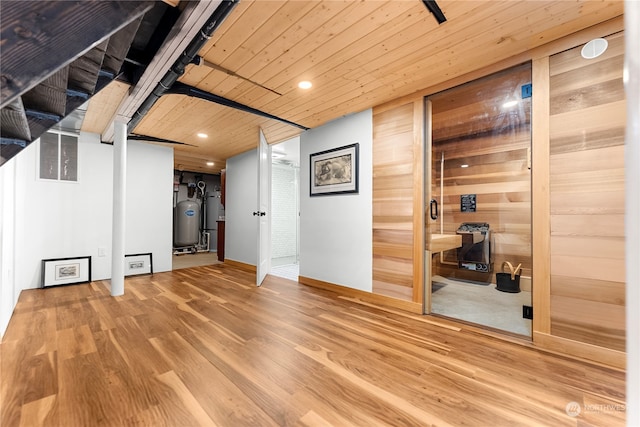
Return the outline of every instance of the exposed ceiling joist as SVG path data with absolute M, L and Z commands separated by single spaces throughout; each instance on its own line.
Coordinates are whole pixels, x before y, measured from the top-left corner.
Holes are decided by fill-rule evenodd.
M 55 126 L 84 103 L 118 74 L 143 16 L 155 6 L 153 1 L 135 1 L 17 2 L 0 2 L 2 61 L 2 78 L 0 82 L 0 108 L 3 121 L 0 125 L 0 166 L 17 153 L 17 147 L 27 145 Z M 22 140 L 22 144 L 10 143 L 14 139 Z
M 224 0 L 216 9 L 203 25 L 200 30 L 189 43 L 180 57 L 175 61 L 167 72 L 162 77 L 151 92 L 136 111 L 129 122 L 128 127 L 129 132 L 133 131 L 139 122 L 155 103 L 166 91 L 170 89 L 180 76 L 184 73 L 186 66 L 190 64 L 197 55 L 200 50 L 211 37 L 214 32 L 225 20 L 237 5 L 238 0 Z
M 170 33 L 134 88 L 118 106 L 115 113 L 109 122 L 101 132 L 103 141 L 113 141 L 114 131 L 113 123 L 116 117 L 120 117 L 128 121 L 132 118 L 136 111 L 153 90 L 166 72 L 168 67 L 179 58 L 210 16 L 214 13 L 222 0 L 212 0 L 210 1 L 188 1 Z
M 70 2 L 66 1 L 47 2 L 15 1 L 1 1 L 0 6 L 0 14 L 2 18 L 2 79 L 0 83 L 1 108 L 89 51 L 96 44 L 117 32 L 151 8 L 153 2 L 109 1 L 105 2 L 85 1 Z

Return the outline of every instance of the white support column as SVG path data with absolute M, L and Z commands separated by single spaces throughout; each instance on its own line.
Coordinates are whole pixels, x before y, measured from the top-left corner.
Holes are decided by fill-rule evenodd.
M 119 296 L 124 294 L 124 268 L 125 246 L 125 226 L 126 204 L 126 180 L 127 158 L 127 124 L 119 118 L 114 125 L 114 149 L 113 178 L 113 211 L 112 234 L 112 258 L 111 291 L 111 296 Z

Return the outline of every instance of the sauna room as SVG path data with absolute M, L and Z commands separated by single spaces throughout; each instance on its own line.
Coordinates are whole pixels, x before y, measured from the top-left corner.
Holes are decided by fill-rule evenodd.
M 620 28 L 602 26 L 581 34 L 579 40 L 568 39 L 522 58 L 508 61 L 373 108 L 373 294 L 393 298 L 386 301 L 404 309 L 529 343 L 542 347 L 620 367 L 625 366 L 625 142 L 626 108 L 623 75 L 625 37 Z M 594 56 L 590 40 L 607 47 Z M 396 150 L 414 154 L 390 160 Z M 395 210 L 388 208 L 392 193 Z M 421 141 L 421 151 L 416 150 L 416 141 Z

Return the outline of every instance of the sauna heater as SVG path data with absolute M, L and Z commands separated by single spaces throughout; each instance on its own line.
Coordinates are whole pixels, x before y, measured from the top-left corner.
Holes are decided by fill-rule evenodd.
M 457 249 L 458 267 L 462 269 L 486 273 L 491 273 L 493 268 L 492 262 L 491 245 L 491 230 L 488 223 L 472 222 L 465 222 L 460 225 L 456 232 L 462 239 L 462 245 Z

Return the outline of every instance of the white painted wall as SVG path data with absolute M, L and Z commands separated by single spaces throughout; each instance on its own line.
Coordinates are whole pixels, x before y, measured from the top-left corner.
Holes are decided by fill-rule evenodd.
M 252 150 L 227 159 L 226 165 L 225 212 L 225 259 L 236 261 L 251 265 L 257 265 L 257 245 L 258 219 L 251 214 L 258 209 L 257 203 L 258 191 L 257 187 L 258 177 L 258 159 L 257 150 Z
M 153 253 L 153 272 L 171 271 L 172 267 L 173 190 L 173 148 L 148 144 L 140 142 L 128 141 L 127 175 L 126 228 L 126 241 L 125 246 L 127 254 L 146 253 Z
M 110 276 L 110 256 L 98 257 L 98 246 L 110 248 L 111 244 L 112 155 L 112 147 L 101 143 L 97 134 L 82 133 L 79 138 L 78 151 L 78 183 L 43 180 L 38 179 L 38 141 L 29 145 L 28 149 L 18 154 L 16 166 L 16 213 L 15 231 L 16 245 L 16 282 L 21 289 L 38 288 L 41 283 L 41 260 L 53 258 L 92 256 L 92 279 L 104 279 Z
M 15 162 L 14 158 L 3 165 L 0 169 L 0 337 L 2 336 L 10 320 L 13 309 L 17 302 L 17 293 L 15 287 L 15 258 L 14 254 L 15 236 L 15 190 L 14 186 L 15 178 Z
M 301 163 L 300 168 L 300 275 L 306 277 L 365 291 L 372 292 L 372 110 L 366 111 L 341 118 L 320 127 L 307 131 L 301 135 L 300 154 Z M 351 194 L 309 197 L 310 166 L 309 161 L 310 154 L 355 143 L 359 143 L 359 194 Z
M 37 141 L 31 144 L 0 168 L 1 200 L 0 236 L 2 280 L 0 284 L 0 335 L 4 333 L 20 292 L 24 289 L 37 288 L 41 283 L 41 259 L 83 256 L 92 256 L 92 280 L 109 279 L 111 272 L 111 254 L 113 147 L 99 142 L 99 135 L 81 132 L 78 149 L 78 183 L 39 180 L 37 176 Z M 155 272 L 171 270 L 171 257 L 173 149 L 135 142 L 129 142 L 128 178 L 127 253 L 152 252 Z M 105 256 L 99 256 L 99 248 L 105 248 Z

